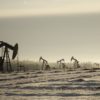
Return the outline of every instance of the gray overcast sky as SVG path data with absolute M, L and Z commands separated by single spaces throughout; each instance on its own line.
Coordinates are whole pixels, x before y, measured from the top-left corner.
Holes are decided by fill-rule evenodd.
M 68 0 L 16 0 L 8 0 L 0 0 L 0 40 L 2 40 L 11 43 L 9 44 L 14 44 L 17 42 L 19 43 L 19 47 L 20 47 L 19 51 L 20 59 L 31 59 L 37 61 L 40 56 L 42 56 L 48 60 L 51 61 L 55 61 L 61 58 L 65 58 L 66 62 L 69 62 L 72 55 L 79 59 L 81 61 L 87 61 L 100 62 L 100 44 L 99 46 L 100 40 L 100 10 L 100 1 L 98 0 Z

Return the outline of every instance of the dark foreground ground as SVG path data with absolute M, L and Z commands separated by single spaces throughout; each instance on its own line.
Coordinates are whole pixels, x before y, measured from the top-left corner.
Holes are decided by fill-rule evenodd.
M 73 70 L 69 70 L 63 71 L 62 69 L 60 70 L 56 69 L 58 70 L 44 71 L 40 71 L 22 72 L 4 73 L 0 73 L 0 100 L 100 100 L 100 69 L 90 70 L 77 69 Z

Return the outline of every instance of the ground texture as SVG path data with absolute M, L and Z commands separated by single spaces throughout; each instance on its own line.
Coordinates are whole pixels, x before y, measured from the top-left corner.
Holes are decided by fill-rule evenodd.
M 40 71 L 22 72 L 4 73 L 0 73 L 0 100 L 100 100 L 100 69 L 93 69 L 95 70 L 87 69 L 89 70 L 83 69 L 65 70 L 65 71 L 61 69 L 62 70 L 55 69 L 57 70 L 45 71 Z

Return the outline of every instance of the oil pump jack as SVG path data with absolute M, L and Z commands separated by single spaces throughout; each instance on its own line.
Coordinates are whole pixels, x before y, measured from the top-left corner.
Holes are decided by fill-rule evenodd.
M 73 66 L 76 68 L 80 68 L 79 61 L 72 56 L 71 59 L 71 61 L 74 60 Z
M 65 60 L 63 59 L 59 59 L 61 60 L 57 61 L 57 66 L 58 64 L 59 68 L 65 68 L 66 64 L 65 66 Z
M 18 44 L 17 43 L 13 46 L 3 41 L 0 41 L 0 48 L 4 48 L 3 54 L 0 58 L 0 71 L 3 72 L 4 72 L 4 62 L 5 62 L 7 66 L 5 67 L 7 67 L 7 71 L 12 71 L 11 62 L 10 62 L 9 49 L 13 51 L 12 58 L 12 60 L 15 59 L 16 56 L 18 52 Z
M 42 56 L 39 58 L 39 63 L 42 59 L 42 67 L 41 65 L 42 69 L 42 70 L 46 69 L 44 70 L 50 70 L 50 67 L 47 60 L 43 59 Z

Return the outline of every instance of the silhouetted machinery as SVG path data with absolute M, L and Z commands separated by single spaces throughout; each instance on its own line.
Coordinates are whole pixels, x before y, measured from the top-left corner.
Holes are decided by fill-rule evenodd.
M 43 59 L 42 55 L 39 59 L 39 63 L 42 59 L 42 67 L 41 65 L 42 69 L 42 70 L 46 69 L 44 70 L 50 70 L 50 67 L 47 60 Z
M 58 64 L 59 68 L 63 68 L 64 70 L 65 66 L 66 68 L 65 61 L 64 59 L 61 59 L 57 61 L 57 66 Z
M 3 48 L 3 53 L 1 57 L 0 58 L 0 71 L 3 72 L 4 72 L 4 63 L 6 63 L 7 71 L 12 71 L 11 62 L 10 62 L 9 49 L 13 51 L 12 58 L 12 59 L 16 59 L 15 58 L 18 52 L 18 44 L 17 43 L 13 46 L 5 42 L 1 41 L 0 42 L 0 48 Z

